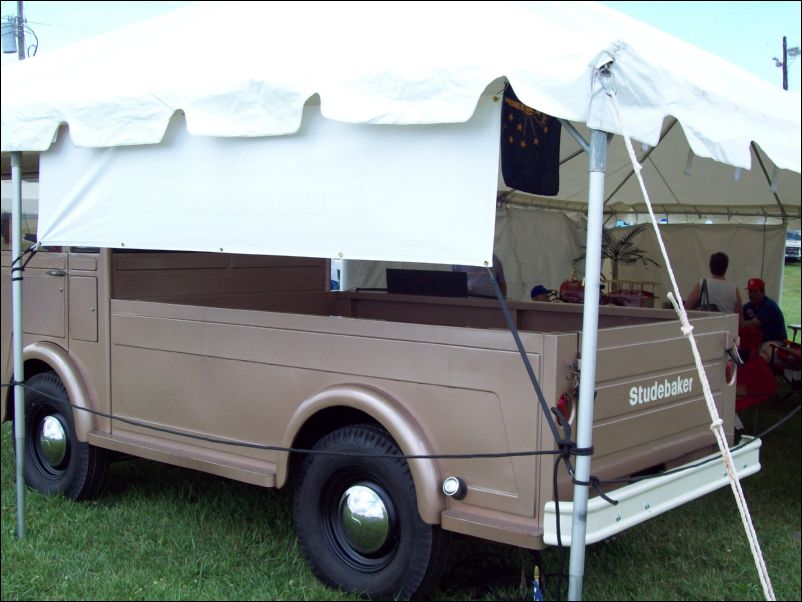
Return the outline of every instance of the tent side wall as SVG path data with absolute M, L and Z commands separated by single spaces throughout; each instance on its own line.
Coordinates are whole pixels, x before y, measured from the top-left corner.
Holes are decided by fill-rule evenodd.
M 760 277 L 767 283 L 766 294 L 773 299 L 779 299 L 782 288 L 785 247 L 785 225 L 766 226 L 743 224 L 661 224 L 661 232 L 668 251 L 681 293 L 686 296 L 701 277 L 710 277 L 708 262 L 713 253 L 721 251 L 728 255 L 729 263 L 726 278 L 739 288 L 743 302 L 747 303 L 746 283 L 749 278 Z M 671 290 L 669 277 L 661 258 L 654 230 L 650 227 L 634 240 L 635 246 L 645 251 L 645 255 L 661 264 L 660 269 L 650 264 L 637 263 L 621 267 L 621 278 L 630 278 L 635 280 L 656 282 L 655 291 L 661 303 L 667 301 L 666 291 Z M 614 229 L 615 237 L 626 233 L 630 228 Z

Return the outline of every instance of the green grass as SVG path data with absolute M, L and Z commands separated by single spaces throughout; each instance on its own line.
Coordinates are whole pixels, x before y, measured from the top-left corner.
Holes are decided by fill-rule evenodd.
M 588 599 L 611 600 L 761 600 L 763 594 L 733 496 L 728 487 L 661 516 L 622 535 L 590 547 L 586 566 Z M 761 472 L 741 482 L 777 598 L 781 600 L 800 600 L 800 459 L 800 421 L 798 413 L 792 420 L 767 437 L 761 450 Z M 769 402 L 744 412 L 742 417 L 746 425 L 764 428 L 799 404 L 798 392 L 793 401 Z
M 115 463 L 109 489 L 97 502 L 77 503 L 28 491 L 26 512 L 27 538 L 20 542 L 16 537 L 14 478 L 11 428 L 2 426 L 2 600 L 84 600 L 175 600 L 250 599 L 345 600 L 354 598 L 319 585 L 303 562 L 290 522 L 290 493 L 273 491 L 142 460 Z M 725 488 L 587 549 L 583 598 L 597 600 L 761 600 L 762 592 L 731 492 Z M 800 414 L 767 437 L 761 450 L 762 472 L 742 481 L 778 600 L 800 600 Z M 532 555 L 516 548 L 465 538 L 456 542 L 452 566 L 432 596 L 434 600 L 497 599 L 523 599 L 517 589 L 523 565 L 531 575 Z M 758 428 L 768 425 L 800 402 L 798 392 L 793 401 L 771 402 L 756 409 Z M 549 575 L 557 570 L 556 550 L 544 553 L 545 570 Z M 755 410 L 746 412 L 745 423 L 752 426 Z M 554 577 L 550 575 L 548 588 L 553 600 Z
M 304 563 L 291 524 L 291 493 L 272 491 L 141 459 L 113 464 L 109 489 L 97 502 L 77 503 L 28 491 L 26 497 L 26 540 L 16 539 L 15 471 L 10 424 L 2 426 L 1 474 L 2 500 L 0 600 L 84 600 L 204 600 L 237 599 L 347 600 L 355 598 L 320 585 Z M 760 600 L 764 597 L 731 492 L 728 487 L 587 548 L 583 596 L 586 600 Z M 761 454 L 762 471 L 742 483 L 778 600 L 800 600 L 800 413 L 765 438 Z M 457 538 L 450 569 L 431 598 L 437 600 L 528 599 L 518 591 L 522 568 L 531 575 L 532 555 L 524 550 L 467 538 Z M 775 400 L 747 410 L 742 417 L 749 430 L 765 428 L 801 403 L 798 391 L 787 400 Z M 786 266 L 784 293 L 780 302 L 789 323 L 799 323 L 800 272 L 798 264 Z M 554 600 L 558 554 L 553 548 L 544 553 L 548 597 Z

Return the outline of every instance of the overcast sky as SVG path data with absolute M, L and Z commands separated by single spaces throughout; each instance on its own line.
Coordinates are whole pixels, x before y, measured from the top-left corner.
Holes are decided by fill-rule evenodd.
M 774 57 L 782 58 L 782 36 L 788 36 L 788 47 L 800 47 L 800 1 L 731 2 L 681 1 L 609 1 L 604 4 L 705 49 L 778 86 L 782 84 L 781 69 L 775 66 Z M 24 3 L 26 20 L 39 39 L 38 52 L 43 53 L 94 35 L 122 27 L 192 3 L 174 1 L 58 1 L 32 0 Z M 789 60 L 789 89 L 799 91 L 801 59 Z M 2 1 L 2 16 L 16 14 L 16 1 Z M 237 19 L 221 2 L 221 17 Z M 13 55 L 3 55 L 3 63 L 16 59 Z M 28 35 L 27 46 L 33 43 L 33 37 Z

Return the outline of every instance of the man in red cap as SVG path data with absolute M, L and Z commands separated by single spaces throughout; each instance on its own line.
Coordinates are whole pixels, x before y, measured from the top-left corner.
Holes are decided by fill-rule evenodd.
M 762 334 L 762 340 L 760 354 L 767 361 L 771 360 L 771 341 L 784 342 L 787 336 L 784 318 L 783 314 L 776 302 L 765 295 L 765 282 L 759 278 L 748 279 L 747 288 L 750 301 L 743 308 L 744 319 L 743 327 L 760 327 Z

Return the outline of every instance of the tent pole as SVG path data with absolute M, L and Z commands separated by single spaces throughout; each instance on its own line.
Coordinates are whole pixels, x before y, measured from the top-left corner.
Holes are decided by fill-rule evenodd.
M 22 347 L 22 271 L 13 271 L 22 267 L 22 239 L 21 234 L 22 212 L 22 152 L 11 152 L 12 186 L 12 222 L 11 226 L 12 242 L 12 259 L 17 262 L 12 264 L 12 321 L 14 392 L 14 429 L 16 457 L 17 531 L 19 540 L 25 538 L 24 505 L 25 498 L 24 463 L 25 413 L 24 388 L 20 383 L 24 382 Z
M 592 432 L 594 405 L 596 361 L 600 291 L 601 253 L 605 175 L 607 154 L 607 133 L 597 130 L 591 130 L 590 137 L 589 170 L 589 194 L 585 273 L 582 339 L 580 362 L 580 387 L 577 426 L 577 448 L 590 448 L 592 444 Z M 587 511 L 589 486 L 575 484 L 574 493 L 570 552 L 568 600 L 581 600 L 584 570 Z M 591 456 L 579 455 L 576 459 L 575 481 L 586 483 L 590 479 Z

